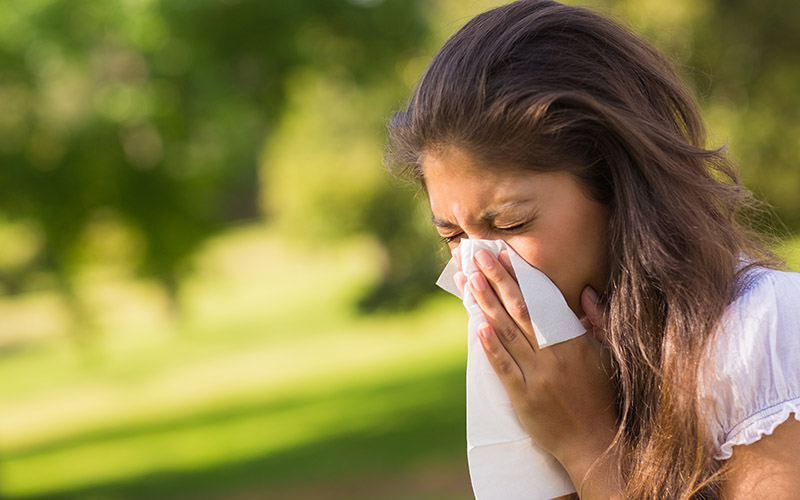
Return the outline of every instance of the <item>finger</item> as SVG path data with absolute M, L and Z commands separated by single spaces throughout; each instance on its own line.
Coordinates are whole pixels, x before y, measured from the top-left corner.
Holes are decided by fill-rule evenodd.
M 459 247 L 457 247 L 453 249 L 452 248 L 451 252 L 459 270 L 460 272 L 462 269 L 461 256 L 461 252 Z
M 468 281 L 471 291 L 478 305 L 499 339 L 509 353 L 516 361 L 519 366 L 528 367 L 532 361 L 534 353 L 534 347 L 530 342 L 526 334 L 509 314 L 482 273 L 476 272 L 469 276 Z
M 462 271 L 457 271 L 454 276 L 455 283 L 460 293 L 461 297 L 465 296 L 464 295 L 464 289 L 467 282 L 467 278 Z
M 584 325 L 598 340 L 605 344 L 606 343 L 605 332 L 604 307 L 596 291 L 588 284 L 583 290 L 580 298 L 581 302 L 581 306 L 586 314 Z M 585 324 L 587 320 L 591 325 Z
M 508 272 L 504 266 L 489 251 L 481 250 L 476 254 L 475 261 L 481 272 L 486 278 L 502 304 L 519 327 L 524 333 L 532 347 L 537 348 L 538 344 L 536 342 L 528 310 L 518 283 Z
M 502 249 L 498 255 L 498 259 L 503 266 L 509 274 L 516 280 L 516 276 L 511 261 L 509 253 L 506 249 Z
M 491 366 L 503 383 L 509 393 L 519 392 L 524 391 L 525 385 L 525 378 L 524 373 L 520 366 L 507 350 L 503 343 L 499 340 L 495 330 L 488 324 L 483 324 L 478 329 L 478 335 Z

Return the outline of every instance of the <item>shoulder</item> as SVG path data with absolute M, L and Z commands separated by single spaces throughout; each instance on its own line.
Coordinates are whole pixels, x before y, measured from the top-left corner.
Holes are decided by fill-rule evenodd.
M 800 421 L 791 419 L 778 426 L 766 437 L 746 446 L 737 446 L 729 460 L 726 461 L 727 471 L 724 482 L 721 486 L 720 497 L 729 500 L 768 498 L 773 500 L 788 499 L 795 499 L 800 488 L 800 454 L 796 453 L 800 445 Z
M 728 307 L 723 318 L 723 322 L 730 322 L 743 321 L 749 323 L 755 321 L 759 324 L 772 321 L 788 321 L 800 319 L 800 309 L 796 308 L 800 300 L 800 274 L 792 272 L 757 267 L 751 270 L 743 277 L 739 295 Z
M 734 368 L 744 363 L 751 368 L 755 362 L 768 359 L 774 354 L 784 354 L 773 350 L 779 345 L 783 348 L 800 348 L 800 286 L 800 274 L 791 272 L 760 268 L 756 268 L 748 273 L 744 278 L 739 296 L 729 305 L 722 317 L 715 345 L 717 362 L 723 364 L 718 368 Z
M 711 421 L 712 436 L 717 446 L 717 459 L 728 459 L 731 455 L 733 446 L 753 443 L 772 431 L 800 407 L 800 274 L 756 267 L 745 276 L 740 294 L 725 311 L 710 352 L 711 361 L 701 375 L 701 394 L 708 404 Z

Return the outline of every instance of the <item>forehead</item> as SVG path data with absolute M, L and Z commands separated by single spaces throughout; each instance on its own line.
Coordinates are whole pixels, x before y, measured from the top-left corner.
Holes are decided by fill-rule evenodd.
M 495 172 L 518 172 L 524 170 L 517 167 L 512 167 L 506 164 L 484 160 L 468 151 L 467 149 L 455 146 L 447 145 L 425 150 L 420 157 L 420 164 L 423 177 L 427 178 L 430 174 L 445 173 L 453 174 L 464 173 L 479 173 L 490 175 Z
M 522 172 L 518 169 L 500 168 L 495 165 L 488 163 L 461 149 L 451 147 L 426 153 L 421 158 L 421 170 L 424 183 L 429 193 L 444 188 L 451 190 L 462 188 L 471 183 L 478 181 L 476 187 L 488 188 L 496 185 L 511 174 L 518 175 Z
M 460 150 L 452 148 L 445 151 L 425 155 L 421 162 L 422 171 L 432 210 L 435 218 L 442 220 L 447 219 L 468 213 L 474 216 L 499 212 L 522 205 L 535 198 L 542 199 L 543 195 L 542 191 L 548 183 L 550 175 L 516 168 L 497 168 L 493 165 L 485 165 L 471 155 Z
M 490 191 L 495 187 L 502 185 L 513 185 L 531 179 L 537 172 L 503 164 L 487 162 L 459 148 L 454 147 L 423 153 L 420 164 L 423 180 L 427 189 L 445 188 L 452 190 L 475 182 L 486 191 Z
M 494 219 L 517 218 L 528 212 L 570 214 L 585 206 L 588 211 L 603 211 L 602 207 L 587 194 L 579 181 L 566 169 L 551 171 L 538 171 L 484 164 L 479 159 L 461 150 L 453 148 L 429 154 L 422 158 L 421 167 L 431 208 L 435 221 L 457 223 Z

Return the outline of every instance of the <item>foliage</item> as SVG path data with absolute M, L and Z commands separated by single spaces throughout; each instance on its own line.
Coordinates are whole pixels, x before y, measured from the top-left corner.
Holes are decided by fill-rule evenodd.
M 661 2 L 656 0 L 633 2 L 612 0 L 612 11 L 644 33 L 673 59 L 695 90 L 705 111 L 711 133 L 709 147 L 725 147 L 740 162 L 745 184 L 773 206 L 778 217 L 793 231 L 800 231 L 800 198 L 797 194 L 800 187 L 800 119 L 800 59 L 797 54 L 800 43 L 800 4 L 791 0 L 779 0 L 767 4 L 754 0 L 714 0 Z M 772 222 L 761 228 L 770 231 Z
M 46 269 L 66 278 L 80 262 L 86 238 L 97 223 L 122 230 L 138 249 L 129 264 L 159 278 L 174 290 L 187 256 L 205 239 L 231 221 L 258 216 L 258 150 L 277 118 L 282 115 L 293 72 L 305 67 L 338 71 L 365 88 L 393 73 L 396 62 L 412 51 L 425 32 L 425 24 L 415 2 L 396 0 L 373 2 L 201 0 L 97 2 L 89 0 L 10 0 L 0 4 L 0 194 L 0 212 L 36 236 L 35 256 L 0 271 L 8 290 L 22 290 L 35 270 Z
M 716 124 L 725 127 L 733 154 L 740 158 L 746 184 L 772 203 L 781 219 L 794 231 L 800 230 L 800 139 L 800 60 L 797 56 L 800 45 L 800 4 L 790 0 L 779 0 L 768 5 L 761 2 L 740 0 L 732 2 L 714 0 L 703 19 L 695 29 L 696 45 L 706 47 L 705 58 L 695 55 L 690 63 L 705 70 L 712 77 L 707 91 L 710 113 Z

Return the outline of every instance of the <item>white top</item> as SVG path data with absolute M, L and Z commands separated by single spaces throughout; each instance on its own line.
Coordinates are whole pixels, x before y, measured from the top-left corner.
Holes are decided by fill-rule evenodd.
M 721 461 L 731 457 L 733 446 L 753 443 L 770 434 L 793 413 L 800 421 L 800 274 L 759 268 L 751 272 L 745 290 L 725 311 L 713 348 L 713 362 L 708 365 L 709 370 L 701 373 L 700 388 L 701 398 L 707 406 L 710 428 L 717 452 L 715 458 Z

